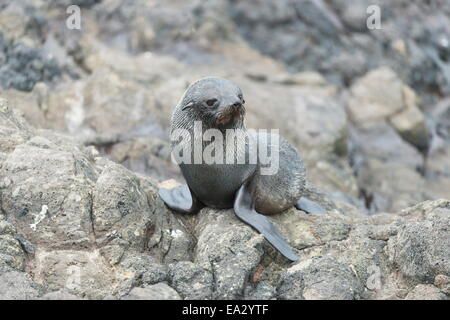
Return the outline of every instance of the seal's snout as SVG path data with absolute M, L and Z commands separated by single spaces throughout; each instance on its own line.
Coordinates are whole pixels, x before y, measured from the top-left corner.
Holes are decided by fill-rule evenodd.
M 238 101 L 222 108 L 217 112 L 217 123 L 218 125 L 222 125 L 231 122 L 235 122 L 239 119 L 243 117 L 245 113 L 245 109 L 241 101 Z
M 243 104 L 241 101 L 239 101 L 232 104 L 228 107 L 228 112 L 234 117 L 238 117 L 243 115 L 245 111 Z
M 242 108 L 242 103 L 243 102 L 240 101 L 236 102 L 230 106 L 235 110 L 239 110 L 238 109 Z

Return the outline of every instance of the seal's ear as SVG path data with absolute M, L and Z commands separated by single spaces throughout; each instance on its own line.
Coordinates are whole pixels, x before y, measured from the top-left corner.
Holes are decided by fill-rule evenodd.
M 190 102 L 188 103 L 184 106 L 182 108 L 183 111 L 188 108 L 192 107 L 194 104 L 193 102 Z

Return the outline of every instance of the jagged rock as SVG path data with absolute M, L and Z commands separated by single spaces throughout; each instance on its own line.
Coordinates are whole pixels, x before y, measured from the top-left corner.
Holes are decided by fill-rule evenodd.
M 4 135 L 0 136 L 13 147 L 5 150 L 11 152 L 3 159 L 0 171 L 2 186 L 2 211 L 6 216 L 7 221 L 1 220 L 0 256 L 2 264 L 22 270 L 25 258 L 22 246 L 34 255 L 33 271 L 37 280 L 52 290 L 67 289 L 70 294 L 90 298 L 101 298 L 113 292 L 114 283 L 126 279 L 131 267 L 115 272 L 109 266 L 120 263 L 125 251 L 150 251 L 169 262 L 175 259 L 185 259 L 191 245 L 190 235 L 173 214 L 166 218 L 160 214 L 167 213 L 161 200 L 157 199 L 156 188 L 149 179 L 135 175 L 119 165 L 95 157 L 89 148 L 85 148 L 65 136 L 29 128 L 21 118 L 4 104 L 0 119 Z M 149 269 L 140 274 L 144 283 L 161 281 L 166 276 L 153 277 Z
M 4 155 L 0 171 L 2 216 L 0 220 L 0 247 L 3 266 L 23 270 L 25 261 L 29 259 L 34 281 L 40 284 L 39 288 L 26 279 L 20 290 L 7 296 L 52 299 L 78 298 L 101 299 L 105 298 L 134 299 L 142 298 L 229 299 L 243 298 L 284 299 L 312 299 L 411 298 L 425 291 L 414 288 L 418 285 L 434 283 L 439 290 L 445 290 L 449 274 L 448 231 L 449 204 L 447 200 L 425 202 L 398 213 L 389 215 L 342 215 L 331 199 L 312 189 L 307 194 L 329 210 L 327 215 L 308 215 L 293 208 L 271 218 L 299 254 L 301 260 L 291 267 L 255 230 L 237 219 L 232 210 L 216 210 L 205 208 L 196 216 L 184 217 L 167 210 L 157 194 L 157 186 L 152 178 L 134 174 L 121 166 L 98 156 L 94 149 L 82 147 L 74 139 L 46 130 L 35 130 L 3 102 L 0 117 L 0 131 Z M 20 214 L 20 209 L 26 204 L 35 211 L 45 204 L 47 208 L 30 217 Z M 40 192 L 37 186 L 47 186 L 48 193 Z M 22 198 L 14 197 L 14 193 L 22 194 Z M 402 277 L 395 276 L 397 268 Z M 42 287 L 47 294 L 42 296 Z

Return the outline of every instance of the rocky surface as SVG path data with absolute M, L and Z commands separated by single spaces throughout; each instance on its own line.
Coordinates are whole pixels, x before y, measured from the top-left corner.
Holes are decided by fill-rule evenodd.
M 367 0 L 354 5 L 341 0 L 247 1 L 222 0 L 160 3 L 156 1 L 75 1 L 81 8 L 81 30 L 66 29 L 68 1 L 47 2 L 36 0 L 0 2 L 0 299 L 448 299 L 450 270 L 450 230 L 450 133 L 449 8 L 447 1 L 376 1 L 382 8 L 382 30 L 366 29 Z M 156 193 L 159 182 L 171 178 L 183 181 L 179 170 L 170 160 L 168 132 L 171 111 L 189 83 L 208 74 L 225 77 L 237 82 L 245 94 L 248 128 L 278 129 L 300 151 L 308 167 L 308 194 L 328 210 L 328 215 L 310 216 L 293 208 L 271 218 L 302 257 L 297 264 L 288 264 L 258 233 L 235 218 L 232 210 L 203 209 L 198 215 L 186 217 L 169 211 Z
M 237 219 L 232 210 L 203 209 L 197 216 L 181 216 L 167 210 L 157 194 L 157 181 L 129 170 L 96 154 L 94 149 L 77 143 L 69 136 L 30 127 L 20 115 L 3 101 L 0 109 L 1 168 L 0 271 L 0 297 L 4 299 L 251 299 L 359 299 L 364 298 L 415 299 L 425 295 L 429 298 L 446 299 L 448 293 L 450 231 L 450 200 L 441 200 L 424 202 L 398 213 L 353 217 L 343 214 L 336 207 L 324 215 L 308 215 L 293 208 L 272 218 L 300 255 L 300 261 L 290 265 L 257 232 Z

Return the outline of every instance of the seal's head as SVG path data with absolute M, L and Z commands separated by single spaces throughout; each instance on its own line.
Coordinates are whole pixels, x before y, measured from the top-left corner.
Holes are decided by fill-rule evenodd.
M 184 112 L 188 112 L 197 119 L 212 127 L 218 127 L 242 125 L 243 119 L 245 112 L 243 95 L 241 90 L 237 85 L 230 81 L 225 79 L 213 77 L 208 77 L 196 81 L 189 86 L 179 104 L 179 108 Z

